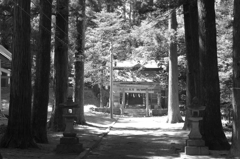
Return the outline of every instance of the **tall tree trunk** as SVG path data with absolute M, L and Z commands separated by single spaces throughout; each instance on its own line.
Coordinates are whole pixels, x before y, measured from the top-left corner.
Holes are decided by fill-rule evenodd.
M 103 69 L 99 70 L 101 71 L 100 83 L 99 86 L 100 92 L 99 96 L 100 102 L 100 107 L 103 107 L 103 77 L 104 73 L 103 75 Z
M 9 117 L 7 130 L 1 141 L 1 147 L 24 148 L 37 147 L 36 143 L 34 142 L 32 134 L 31 119 L 31 103 L 32 99 L 31 82 L 31 59 L 32 59 L 30 51 L 30 31 L 31 27 L 30 24 L 30 0 L 14 0 L 14 30 L 13 47 L 13 51 L 11 78 L 10 94 L 10 98 Z
M 84 115 L 84 56 L 85 38 L 85 0 L 79 0 L 79 5 L 81 9 L 81 13 L 78 18 L 77 16 L 76 22 L 77 26 L 77 51 L 75 54 L 75 102 L 77 102 L 79 106 L 78 111 L 78 116 L 77 123 L 80 124 L 86 124 L 86 121 Z
M 169 78 L 168 105 L 168 118 L 167 122 L 170 123 L 174 123 L 181 122 L 183 121 L 181 116 L 180 113 L 179 105 L 178 90 L 178 69 L 177 50 L 176 35 L 177 27 L 176 10 L 173 10 L 170 16 L 169 23 L 169 31 L 174 35 L 171 35 L 170 40 L 169 60 Z
M 126 12 L 127 14 L 126 9 L 126 0 L 123 0 L 123 17 L 125 22 L 126 20 Z
M 132 26 L 132 2 L 130 0 L 129 5 L 129 25 Z
M 206 106 L 205 112 L 203 116 L 203 121 L 200 125 L 201 132 L 205 141 L 207 146 L 212 150 L 218 150 L 229 149 L 230 146 L 223 131 L 221 120 L 220 107 L 220 92 L 219 83 L 218 68 L 217 55 L 216 32 L 215 12 L 214 5 L 214 0 L 198 0 L 198 6 L 199 28 L 199 46 L 200 62 L 201 94 L 201 101 L 200 101 L 202 105 Z
M 106 0 L 106 4 L 107 12 L 113 12 L 114 11 L 113 0 Z
M 48 31 L 51 30 L 51 26 L 52 4 L 52 0 L 41 0 L 40 3 L 40 7 L 42 8 L 40 14 L 40 20 L 39 24 L 40 32 L 40 36 L 39 51 L 36 58 L 36 76 L 34 89 L 33 110 L 32 121 L 33 135 L 36 142 L 41 143 L 48 143 L 47 134 L 47 129 L 46 131 L 47 123 L 48 106 L 49 96 L 49 85 L 50 69 L 51 55 L 50 57 L 51 47 L 51 33 Z
M 69 1 L 67 0 L 57 0 L 56 22 L 55 41 L 54 67 L 55 71 L 54 76 L 55 84 L 54 89 L 55 101 L 52 114 L 51 125 L 51 129 L 55 131 L 63 131 L 64 129 L 64 125 L 63 112 L 60 106 L 60 104 L 65 102 L 67 101 L 68 91 L 68 9 Z
M 135 25 L 137 20 L 136 19 L 137 15 L 136 4 L 136 0 L 132 0 L 131 2 L 132 16 L 132 25 Z
M 240 157 L 240 97 L 239 99 L 240 95 L 240 1 L 238 0 L 234 0 L 234 13 L 233 32 L 233 125 L 232 140 L 231 153 L 235 156 L 236 156 Z
M 198 19 L 197 4 L 197 0 L 189 0 L 183 5 L 184 13 L 184 17 L 185 37 L 186 46 L 187 70 L 187 102 L 186 106 L 188 107 L 192 102 L 192 98 L 196 97 L 200 100 L 200 87 L 199 66 L 199 52 L 198 31 Z M 186 114 L 185 121 L 183 129 L 188 130 L 191 128 L 190 122 L 188 119 L 190 115 L 188 110 L 186 110 Z

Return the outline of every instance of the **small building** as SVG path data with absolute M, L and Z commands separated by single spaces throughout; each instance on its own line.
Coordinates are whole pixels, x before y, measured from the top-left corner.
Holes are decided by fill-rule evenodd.
M 1 70 L 1 88 L 4 87 L 8 87 L 10 83 L 10 79 L 11 67 L 12 56 L 11 52 L 9 52 L 6 48 L 1 45 L 0 46 L 0 52 L 1 68 L 0 66 Z
M 132 66 L 118 66 L 115 64 L 114 70 L 119 76 L 119 74 L 126 77 L 124 79 L 120 77 L 117 81 L 116 78 L 113 82 L 113 103 L 114 107 L 119 107 L 122 111 L 123 114 L 127 114 L 135 116 L 149 116 L 152 114 L 152 110 L 158 110 L 164 108 L 166 105 L 166 100 L 161 97 L 166 94 L 165 91 L 165 87 L 161 86 L 159 82 L 153 82 L 153 77 L 160 73 L 158 72 L 164 69 L 157 67 L 146 67 L 145 65 L 141 65 L 139 61 L 138 63 Z M 125 75 L 122 74 L 125 73 Z
M 5 87 L 9 87 L 10 83 L 11 65 L 12 58 L 12 54 L 5 48 L 1 45 L 0 46 L 0 71 L 1 69 L 0 76 L 0 89 L 1 87 L 0 94 L 0 111 L 2 114 L 1 110 L 2 112 L 2 88 Z

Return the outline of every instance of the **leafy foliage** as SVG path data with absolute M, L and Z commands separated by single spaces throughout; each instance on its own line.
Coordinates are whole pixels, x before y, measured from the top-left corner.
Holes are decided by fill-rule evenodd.
M 123 20 L 119 15 L 119 13 L 110 13 L 103 11 L 98 13 L 95 13 L 91 20 L 93 24 L 87 28 L 86 33 L 86 62 L 87 66 L 91 67 L 91 69 L 86 70 L 86 75 L 91 77 L 94 83 L 98 83 L 101 75 L 100 70 L 105 70 L 105 77 L 109 76 L 109 66 L 110 52 L 109 48 L 111 43 L 113 46 L 113 50 L 114 56 L 120 59 L 126 59 L 126 53 L 125 44 L 129 37 L 128 33 L 129 27 L 125 24 Z M 107 79 L 103 80 L 107 82 Z
M 233 11 L 233 1 L 229 2 L 225 1 L 220 1 L 216 6 L 216 12 L 217 32 L 217 36 L 218 54 L 219 74 L 220 80 L 221 98 L 221 102 L 231 102 L 231 98 L 232 78 L 232 31 Z
M 184 0 L 172 1 L 167 0 L 151 1 L 141 1 L 119 0 L 115 1 L 107 0 L 102 1 L 98 0 L 86 0 L 86 11 L 87 17 L 86 40 L 85 82 L 89 82 L 93 84 L 99 83 L 102 70 L 103 70 L 105 85 L 108 85 L 109 77 L 109 66 L 110 50 L 109 52 L 110 41 L 113 45 L 113 50 L 114 58 L 120 61 L 128 59 L 129 60 L 141 61 L 144 64 L 151 60 L 155 60 L 159 65 L 159 67 L 163 67 L 167 69 L 166 57 L 168 56 L 168 44 L 169 36 L 175 32 L 168 32 L 168 16 L 173 8 L 177 9 L 178 17 L 178 30 L 177 35 L 178 53 L 183 57 L 179 63 L 179 84 L 183 89 L 185 85 L 186 62 L 184 57 L 186 52 L 185 47 L 185 41 L 183 25 L 181 5 L 185 2 Z M 232 32 L 233 10 L 233 1 L 218 0 L 216 4 L 217 36 L 219 70 L 221 94 L 221 98 L 222 102 L 230 101 L 232 69 Z M 13 1 L 5 0 L 0 2 L 0 40 L 1 44 L 11 51 L 13 19 L 12 15 L 13 7 Z M 69 57 L 70 61 L 69 66 L 74 62 L 74 56 L 76 44 L 75 41 L 76 30 L 75 19 L 78 9 L 76 4 L 77 0 L 70 1 L 69 36 Z M 32 53 L 34 58 L 37 50 L 38 42 L 38 31 L 40 26 L 38 26 L 39 18 L 39 0 L 33 0 L 31 7 L 31 22 L 32 28 L 31 37 Z M 155 81 L 166 81 L 168 71 L 164 71 L 155 76 Z M 123 75 L 122 80 L 129 77 L 126 72 L 120 71 L 120 74 L 115 76 Z M 107 5 L 112 5 L 113 12 L 107 12 Z M 53 15 L 55 15 L 56 1 L 53 1 Z M 135 24 L 129 22 L 135 18 Z M 53 29 L 55 26 L 55 20 L 53 20 Z M 50 33 L 54 34 L 54 30 L 50 30 Z M 54 38 L 51 45 L 54 46 Z M 35 68 L 33 66 L 33 74 Z M 133 4 L 132 8 L 129 7 Z M 33 65 L 35 63 L 33 59 Z

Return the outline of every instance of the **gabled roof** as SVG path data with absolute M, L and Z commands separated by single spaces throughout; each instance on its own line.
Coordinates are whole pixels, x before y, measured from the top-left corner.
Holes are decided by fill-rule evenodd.
M 10 52 L 5 48 L 1 45 L 0 46 L 0 55 L 1 63 L 1 67 L 7 69 L 11 69 L 12 54 L 11 52 Z
M 12 53 L 7 50 L 6 48 L 1 45 L 0 46 L 0 51 L 1 55 L 2 55 L 8 59 L 10 62 L 12 59 Z
M 157 64 L 151 64 L 143 65 L 139 63 L 141 62 L 137 62 L 137 64 L 135 63 L 134 65 L 134 62 L 125 61 L 125 62 L 120 63 L 122 62 L 120 62 L 117 64 L 118 66 L 113 67 L 113 70 L 129 70 L 136 71 L 134 70 L 149 71 L 159 71 L 163 69 L 155 66 Z

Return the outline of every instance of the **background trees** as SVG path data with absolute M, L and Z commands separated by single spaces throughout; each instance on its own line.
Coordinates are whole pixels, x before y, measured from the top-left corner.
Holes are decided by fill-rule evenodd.
M 58 0 L 57 2 L 56 15 L 55 41 L 54 68 L 54 89 L 55 101 L 51 118 L 51 129 L 57 131 L 63 131 L 64 129 L 64 121 L 62 115 L 62 110 L 60 106 L 60 104 L 66 102 L 68 95 L 68 21 L 69 7 L 68 9 L 69 1 L 67 0 Z
M 201 104 L 207 106 L 203 118 L 203 123 L 201 126 L 202 134 L 207 146 L 211 149 L 229 149 L 229 145 L 222 128 L 221 118 L 220 111 L 220 93 L 218 71 L 217 51 L 216 38 L 216 29 L 215 16 L 214 1 L 198 0 L 198 9 L 199 39 L 199 43 L 200 65 L 200 74 L 201 84 L 200 82 L 201 90 Z
M 1 141 L 1 146 L 4 147 L 24 148 L 33 147 L 37 147 L 33 139 L 31 124 L 31 98 L 32 94 L 31 85 L 31 64 L 30 41 L 30 0 L 25 0 L 23 1 L 19 0 L 15 0 L 14 3 L 14 24 L 13 51 L 11 81 L 10 92 L 10 96 L 9 117 L 7 131 Z
M 84 53 L 85 49 L 85 38 L 86 24 L 85 7 L 86 9 L 85 0 L 79 0 L 78 4 L 77 5 L 81 11 L 80 10 L 80 15 L 78 12 L 76 15 L 76 27 L 77 31 L 76 44 L 75 63 L 74 62 L 75 70 L 75 83 L 74 87 L 75 103 L 76 101 L 79 105 L 78 112 L 79 116 L 77 120 L 77 123 L 80 124 L 85 124 L 86 122 L 84 116 L 84 61 L 85 57 Z
M 34 89 L 33 110 L 32 121 L 32 125 L 34 138 L 36 142 L 43 143 L 48 143 L 47 134 L 47 121 L 48 105 L 49 97 L 50 67 L 51 59 L 50 55 L 51 51 L 51 34 L 52 4 L 52 0 L 41 0 L 40 3 L 40 13 L 39 32 L 40 36 L 39 37 L 39 50 L 36 57 L 36 73 Z
M 46 5 L 40 7 L 33 5 L 32 10 L 28 15 L 32 23 L 31 45 L 33 49 L 31 50 L 33 65 L 34 67 L 36 58 L 36 68 L 32 67 L 33 74 L 36 78 L 34 95 L 33 122 L 33 127 L 38 133 L 41 126 L 41 137 L 46 136 L 45 123 L 45 118 L 48 98 L 46 91 L 48 86 L 49 52 L 50 46 L 55 52 L 54 73 L 56 99 L 53 109 L 52 123 L 53 129 L 58 131 L 63 129 L 63 124 L 62 113 L 59 104 L 65 102 L 67 95 L 68 79 L 71 69 L 67 67 L 73 64 L 75 54 L 81 57 L 85 55 L 85 69 L 83 66 L 83 61 L 76 63 L 76 78 L 81 77 L 79 81 L 80 93 L 75 93 L 75 98 L 79 97 L 80 105 L 83 106 L 83 72 L 84 74 L 84 80 L 92 85 L 97 84 L 108 86 L 109 80 L 109 40 L 113 43 L 113 50 L 116 60 L 135 60 L 144 63 L 154 59 L 160 67 L 164 67 L 168 68 L 166 61 L 169 47 L 168 42 L 169 36 L 167 24 L 169 15 L 168 8 L 177 9 L 176 16 L 179 24 L 173 34 L 177 35 L 174 40 L 178 54 L 182 57 L 178 64 L 178 84 L 179 88 L 186 89 L 185 84 L 186 80 L 184 72 L 187 72 L 187 105 L 191 104 L 191 99 L 195 96 L 199 97 L 202 104 L 207 106 L 206 113 L 204 116 L 204 125 L 203 129 L 204 136 L 210 148 L 217 149 L 228 148 L 221 126 L 220 102 L 230 102 L 231 98 L 232 76 L 236 86 L 237 69 L 233 77 L 231 68 L 232 62 L 232 36 L 231 32 L 232 24 L 232 2 L 220 1 L 215 2 L 198 1 L 199 13 L 197 13 L 197 5 L 196 1 L 168 1 L 164 0 L 158 1 L 134 1 L 126 0 L 86 1 L 86 23 L 83 23 L 82 16 L 78 12 L 82 4 L 69 7 L 71 12 L 68 22 L 68 1 L 58 0 L 53 3 L 54 10 L 57 1 L 57 8 L 53 12 L 56 17 L 52 22 L 53 30 L 49 25 L 45 25 L 40 17 L 40 27 L 38 22 L 39 20 L 38 13 L 46 9 Z M 23 78 L 14 73 L 15 70 L 21 68 L 19 61 L 22 57 L 21 54 L 17 60 L 19 52 L 27 52 L 19 45 L 26 41 L 18 42 L 14 41 L 14 47 L 11 46 L 12 41 L 13 11 L 15 1 L 5 1 L 0 3 L 0 32 L 1 44 L 13 51 L 15 58 L 13 62 L 13 84 L 14 88 L 11 88 L 12 98 L 24 96 L 26 92 L 22 91 L 23 95 L 14 93 L 20 88 L 14 83 L 16 78 Z M 167 86 L 167 81 L 168 71 L 165 70 L 158 73 L 153 80 Z M 12 103 L 10 112 L 14 111 L 10 116 L 10 122 L 12 126 L 13 116 L 15 116 L 15 111 L 21 111 L 30 108 L 27 100 L 27 107 L 16 106 Z M 39 52 L 35 57 L 35 53 L 39 47 L 38 42 L 39 27 L 41 37 L 48 40 L 41 40 L 39 44 L 46 42 L 39 50 L 41 52 L 45 49 L 43 57 Z M 44 115 L 44 120 L 40 120 L 42 124 L 38 128 L 34 127 L 37 120 L 37 115 L 43 113 Z M 198 52 L 201 53 L 201 85 L 199 82 L 199 66 Z M 238 59 L 237 52 L 237 45 L 234 44 L 234 54 L 233 59 Z M 200 35 L 197 34 L 197 15 L 199 16 Z M 49 44 L 50 36 L 47 31 L 55 35 L 55 39 L 52 37 L 51 45 Z M 183 23 L 182 10 L 180 6 L 184 4 L 184 25 Z M 39 102 L 43 103 L 43 109 L 36 109 Z M 237 104 L 237 90 L 235 90 L 234 100 Z M 198 50 L 198 36 L 200 36 L 200 49 Z M 43 76 L 40 72 L 41 68 L 46 71 Z M 46 15 L 50 16 L 50 8 L 48 8 Z M 116 73 L 115 80 L 124 80 L 124 78 L 118 79 Z M 86 39 L 84 44 L 84 34 L 86 31 Z M 237 61 L 234 61 L 234 66 L 237 68 Z M 235 113 L 235 122 L 239 115 Z M 70 34 L 68 34 L 68 24 L 70 29 Z M 199 93 L 200 85 L 203 90 Z M 45 65 L 40 65 L 42 60 Z M 30 78 L 28 73 L 25 78 Z M 124 74 L 124 72 L 118 72 L 118 74 Z M 41 26 L 48 28 L 44 30 Z M 29 61 L 23 63 L 28 65 Z M 30 92 L 27 96 L 31 98 Z M 14 39 L 19 38 L 16 35 Z M 188 66 L 186 71 L 186 62 Z M 206 11 L 210 8 L 210 12 Z M 28 86 L 24 90 L 29 89 Z M 238 107 L 234 107 L 235 111 Z M 80 123 L 84 123 L 82 119 Z M 238 125 L 237 121 L 234 124 Z
M 0 40 L 1 45 L 3 45 L 6 49 L 11 50 L 12 37 L 13 23 L 13 7 L 14 3 L 11 1 L 2 1 L 0 7 Z
M 197 0 L 191 1 L 188 0 L 183 6 L 184 21 L 185 35 L 186 52 L 187 66 L 187 77 L 186 96 L 187 96 L 186 101 L 186 106 L 188 106 L 192 103 L 192 99 L 196 96 L 199 100 L 200 98 L 200 80 L 199 73 L 200 75 L 199 68 L 199 61 L 199 52 L 198 33 L 198 17 L 197 4 Z M 186 110 L 186 114 L 185 118 L 184 129 L 190 129 L 190 123 L 188 119 L 189 115 L 190 115 L 188 110 Z
M 240 2 L 236 0 L 234 2 L 234 13 L 233 32 L 233 90 L 232 88 L 233 94 L 233 128 L 232 141 L 231 152 L 236 156 L 240 156 L 240 130 L 239 132 L 240 124 L 240 110 L 239 112 L 240 106 L 240 78 L 240 38 L 240 34 L 239 29 L 240 31 Z
M 175 9 L 171 11 L 169 21 L 170 41 L 169 40 L 170 45 L 169 54 L 169 75 L 168 80 L 169 78 L 168 97 L 168 121 L 166 122 L 172 123 L 181 122 L 183 121 L 181 116 L 180 113 L 179 105 L 178 79 L 178 60 L 177 51 L 176 36 L 177 26 L 176 11 Z

